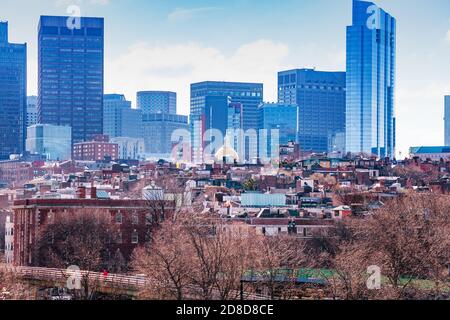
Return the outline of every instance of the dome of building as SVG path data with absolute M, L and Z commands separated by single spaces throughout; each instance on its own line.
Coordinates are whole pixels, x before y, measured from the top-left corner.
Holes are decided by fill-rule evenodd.
M 222 162 L 224 158 L 227 160 L 235 161 L 239 161 L 239 156 L 237 152 L 231 146 L 227 144 L 225 144 L 216 152 L 215 157 L 216 161 L 218 162 Z

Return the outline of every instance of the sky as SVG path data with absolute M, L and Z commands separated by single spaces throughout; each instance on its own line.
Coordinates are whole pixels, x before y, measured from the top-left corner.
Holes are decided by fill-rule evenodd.
M 10 1 L 0 0 L 0 20 L 9 20 L 10 42 L 28 43 L 28 95 L 35 95 L 37 91 L 37 27 L 40 15 L 68 15 L 67 8 L 72 5 L 79 6 L 82 16 L 105 17 L 105 93 L 122 93 L 135 104 L 137 90 L 170 90 L 178 93 L 178 113 L 189 115 L 189 83 L 208 80 L 227 81 L 264 82 L 264 101 L 273 102 L 277 99 L 277 72 L 293 68 L 313 68 L 326 71 L 345 71 L 346 27 L 351 24 L 351 0 L 20 0 Z M 409 146 L 430 145 L 444 145 L 444 95 L 450 95 L 450 0 L 378 0 L 377 4 L 397 19 L 397 79 L 396 96 L 397 142 L 399 157 L 407 156 Z

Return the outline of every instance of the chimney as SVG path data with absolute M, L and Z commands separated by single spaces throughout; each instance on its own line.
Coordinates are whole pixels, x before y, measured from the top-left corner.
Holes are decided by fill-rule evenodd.
M 90 189 L 91 193 L 91 199 L 96 199 L 97 197 L 97 188 L 93 186 L 92 185 Z
M 79 188 L 78 186 L 77 193 L 77 198 L 80 199 L 86 199 L 86 187 L 82 186 L 80 186 Z

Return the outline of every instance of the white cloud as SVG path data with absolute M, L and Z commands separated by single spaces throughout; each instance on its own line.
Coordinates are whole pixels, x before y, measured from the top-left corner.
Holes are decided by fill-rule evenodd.
M 110 2 L 110 0 L 55 0 L 56 5 L 59 6 L 63 6 L 78 5 L 80 6 L 84 4 L 93 5 L 108 5 Z
M 198 8 L 193 8 L 189 9 L 183 8 L 177 8 L 168 15 L 168 20 L 171 22 L 185 21 L 193 19 L 197 15 L 206 13 L 221 9 L 218 7 L 200 7 Z
M 125 54 L 112 61 L 107 60 L 105 92 L 109 93 L 114 92 L 126 94 L 127 98 L 134 101 L 136 92 L 140 90 L 169 90 L 178 92 L 178 112 L 185 114 L 189 114 L 190 88 L 190 83 L 209 80 L 225 81 L 264 82 L 265 101 L 275 101 L 277 97 L 277 72 L 288 66 L 283 63 L 289 53 L 289 48 L 284 44 L 264 39 L 245 44 L 236 49 L 231 55 L 226 55 L 216 48 L 204 46 L 197 43 L 186 43 L 171 45 L 151 45 L 147 43 L 139 43 L 130 47 Z
M 446 41 L 450 43 L 450 30 L 448 30 L 446 36 Z

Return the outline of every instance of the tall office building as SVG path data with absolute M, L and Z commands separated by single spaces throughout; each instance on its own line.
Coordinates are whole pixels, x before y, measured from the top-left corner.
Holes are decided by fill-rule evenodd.
M 26 110 L 27 88 L 27 44 L 17 44 L 9 43 L 8 38 L 8 22 L 0 22 L 0 160 L 8 159 L 11 154 L 20 154 L 25 150 L 26 127 Z
M 142 120 L 143 134 L 145 145 L 145 151 L 147 154 L 170 155 L 172 151 L 172 144 L 171 140 L 173 132 L 179 129 L 188 130 L 188 118 L 187 116 L 172 114 L 164 114 L 161 113 L 157 114 L 142 114 Z
M 278 101 L 282 104 L 295 104 L 299 106 L 298 128 L 299 126 L 298 141 L 300 146 L 300 150 L 304 152 L 329 152 L 333 151 L 336 137 L 345 133 L 345 123 L 346 77 L 345 72 L 327 72 L 308 69 L 296 69 L 278 73 Z
M 26 123 L 27 128 L 33 125 L 37 124 L 38 119 L 37 118 L 37 96 L 28 96 L 27 99 L 27 108 L 26 113 L 27 113 L 26 117 L 27 121 L 27 125 Z
M 67 27 L 68 17 L 56 16 L 41 16 L 39 25 L 38 40 L 38 117 L 39 123 L 63 126 L 70 126 L 72 130 L 72 144 L 84 141 L 90 141 L 95 136 L 103 133 L 103 101 L 104 79 L 104 18 L 81 18 L 79 29 L 77 25 L 72 29 Z
M 49 160 L 59 161 L 71 159 L 71 128 L 67 126 L 57 126 L 45 124 L 36 124 L 38 125 L 33 125 L 27 128 L 26 150 L 32 154 L 45 155 L 46 159 Z
M 299 123 L 299 107 L 295 104 L 267 103 L 259 105 L 259 129 L 267 130 L 266 141 L 267 145 L 266 150 L 261 150 L 262 145 L 259 145 L 259 157 L 266 157 L 279 156 L 279 152 L 275 152 L 278 154 L 272 155 L 274 145 L 286 145 L 290 142 L 297 142 Z M 264 141 L 260 133 L 260 143 Z
M 353 24 L 347 28 L 347 85 L 346 108 L 346 151 L 354 153 L 368 153 L 383 157 L 395 157 L 395 110 L 394 106 L 395 94 L 396 54 L 396 20 L 383 10 L 371 2 L 353 0 Z
M 192 136 L 192 153 L 194 162 L 199 163 L 203 161 L 203 151 L 205 146 L 202 141 L 202 137 L 206 130 L 206 116 L 207 102 L 214 97 L 224 97 L 231 98 L 230 103 L 240 103 L 242 106 L 242 129 L 247 130 L 251 129 L 258 130 L 258 106 L 263 102 L 263 84 L 259 83 L 218 82 L 207 81 L 205 82 L 191 84 L 191 94 L 190 121 Z M 257 146 L 250 144 L 246 140 L 245 150 L 247 151 L 245 155 L 248 161 L 249 155 L 254 153 L 249 149 Z M 227 126 L 227 118 L 225 115 L 220 126 L 222 128 Z
M 106 94 L 104 97 L 103 129 L 104 134 L 112 138 L 119 137 L 142 138 L 142 114 L 141 110 L 132 109 L 131 102 L 126 100 L 125 96 L 120 94 Z
M 444 118 L 445 124 L 445 146 L 450 146 L 450 95 L 446 96 L 445 96 L 444 100 L 445 114 L 445 120 Z
M 153 114 L 157 113 L 172 114 L 176 114 L 177 110 L 177 95 L 175 92 L 163 91 L 142 91 L 137 93 L 137 108 L 141 110 L 143 114 Z

